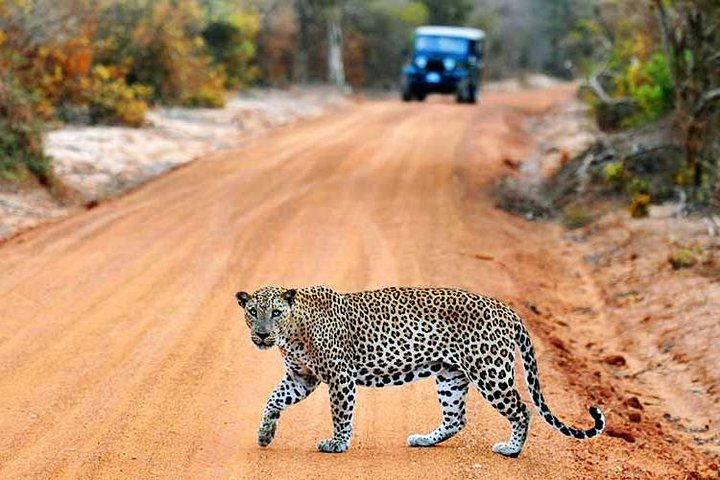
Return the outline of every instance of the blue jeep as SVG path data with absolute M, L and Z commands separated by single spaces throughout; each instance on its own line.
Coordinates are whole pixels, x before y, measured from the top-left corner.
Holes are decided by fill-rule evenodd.
M 483 68 L 485 33 L 478 29 L 455 27 L 424 26 L 415 29 L 413 50 L 408 62 L 403 68 L 401 96 L 404 101 L 418 100 L 423 101 L 428 93 L 456 94 L 457 103 L 476 103 L 477 93 L 480 86 Z

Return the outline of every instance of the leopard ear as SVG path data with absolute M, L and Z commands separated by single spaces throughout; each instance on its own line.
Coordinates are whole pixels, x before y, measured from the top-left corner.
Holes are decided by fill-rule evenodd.
M 247 293 L 243 291 L 239 292 L 237 292 L 235 296 L 237 301 L 240 306 L 244 308 L 247 303 L 251 298 L 251 296 Z
M 294 302 L 297 293 L 297 289 L 287 289 L 283 295 L 283 298 L 287 301 L 288 305 L 292 306 Z

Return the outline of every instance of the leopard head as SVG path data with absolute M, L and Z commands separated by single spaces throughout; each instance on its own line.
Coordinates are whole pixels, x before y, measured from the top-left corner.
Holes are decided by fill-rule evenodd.
M 242 291 L 236 293 L 236 299 L 238 303 L 244 310 L 246 323 L 250 330 L 251 339 L 257 347 L 264 350 L 270 348 L 275 344 L 278 333 L 278 323 L 290 316 L 297 291 L 293 289 L 288 289 L 277 287 L 265 287 L 251 295 Z

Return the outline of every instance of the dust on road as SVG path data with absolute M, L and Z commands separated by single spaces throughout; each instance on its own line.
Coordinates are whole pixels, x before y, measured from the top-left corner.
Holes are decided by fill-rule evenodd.
M 576 254 L 555 226 L 529 223 L 496 210 L 484 190 L 502 173 L 504 157 L 521 158 L 533 147 L 521 129 L 524 118 L 573 93 L 568 87 L 549 91 L 487 94 L 477 108 L 436 100 L 424 105 L 371 101 L 326 117 L 273 132 L 238 150 L 206 158 L 119 199 L 82 214 L 17 237 L 0 248 L 0 478 L 315 478 L 683 478 L 700 466 L 701 458 L 685 444 L 665 442 L 654 427 L 634 433 L 633 443 L 606 435 L 583 444 L 558 434 L 535 416 L 526 448 L 517 461 L 492 454 L 490 446 L 509 437 L 508 424 L 473 391 L 468 402 L 469 425 L 458 437 L 434 449 L 411 449 L 404 445 L 407 434 L 432 430 L 441 418 L 431 380 L 396 389 L 360 390 L 355 420 L 355 436 L 348 454 L 320 455 L 313 446 L 332 431 L 326 387 L 283 414 L 274 444 L 266 450 L 255 446 L 256 430 L 266 398 L 281 377 L 282 365 L 277 351 L 259 352 L 251 343 L 233 295 L 238 289 L 251 290 L 271 283 L 297 287 L 322 283 L 343 292 L 392 285 L 436 285 L 460 287 L 505 299 L 522 313 L 535 339 L 542 383 L 549 405 L 560 418 L 581 427 L 590 426 L 586 406 L 618 394 L 599 361 L 583 348 L 604 318 L 583 313 L 603 307 Z

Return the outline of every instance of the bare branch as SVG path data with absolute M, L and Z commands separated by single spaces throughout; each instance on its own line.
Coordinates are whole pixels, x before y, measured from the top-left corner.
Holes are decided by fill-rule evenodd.
M 693 117 L 697 119 L 705 115 L 707 109 L 712 106 L 715 101 L 720 100 L 720 88 L 715 88 L 704 93 L 695 106 L 692 112 Z

